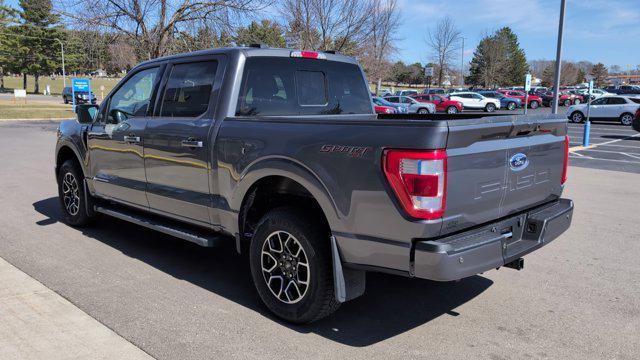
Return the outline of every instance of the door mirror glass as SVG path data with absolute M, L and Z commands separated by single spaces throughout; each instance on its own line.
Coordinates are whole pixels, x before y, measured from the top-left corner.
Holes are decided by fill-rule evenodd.
M 75 110 L 78 122 L 84 124 L 92 123 L 95 119 L 98 112 L 98 105 L 90 104 L 84 104 L 80 105 L 76 105 Z

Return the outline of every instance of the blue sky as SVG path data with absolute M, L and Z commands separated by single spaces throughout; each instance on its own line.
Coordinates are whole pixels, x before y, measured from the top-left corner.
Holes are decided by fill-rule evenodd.
M 453 18 L 465 39 L 465 63 L 469 61 L 478 42 L 483 35 L 504 26 L 510 26 L 518 36 L 528 59 L 555 59 L 560 0 L 464 0 L 452 1 L 430 0 L 399 0 L 402 23 L 398 33 L 400 50 L 395 57 L 406 62 L 428 62 L 430 58 L 425 38 L 429 28 L 434 27 L 438 20 L 447 15 Z M 563 50 L 563 58 L 569 60 L 586 60 L 594 62 L 602 62 L 607 65 L 620 65 L 625 71 L 629 63 L 633 69 L 640 65 L 640 0 L 568 0 L 567 4 Z

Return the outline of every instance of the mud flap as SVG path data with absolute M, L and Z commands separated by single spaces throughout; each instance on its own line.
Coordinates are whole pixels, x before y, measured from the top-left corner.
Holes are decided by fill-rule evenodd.
M 335 236 L 331 236 L 331 244 L 333 268 L 334 288 L 336 300 L 342 303 L 351 300 L 360 296 L 364 293 L 366 285 L 366 272 L 362 270 L 343 268 Z

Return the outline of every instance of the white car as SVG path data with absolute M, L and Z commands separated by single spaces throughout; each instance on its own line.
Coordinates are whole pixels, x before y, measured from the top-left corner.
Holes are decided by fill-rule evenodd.
M 416 90 L 397 90 L 394 95 L 397 96 L 409 96 L 413 95 L 418 94 L 418 91 Z
M 449 99 L 462 103 L 465 109 L 483 109 L 487 112 L 492 112 L 500 108 L 500 99 L 489 98 L 475 92 L 457 92 L 449 94 Z
M 616 94 L 608 92 L 604 90 L 600 89 L 593 89 L 592 92 L 592 99 L 596 99 L 603 96 L 615 96 Z M 578 93 L 584 96 L 588 96 L 588 89 L 581 89 L 583 90 L 578 90 Z
M 384 97 L 384 99 L 394 105 L 407 108 L 408 113 L 429 114 L 434 114 L 436 111 L 435 105 L 431 103 L 420 102 L 408 96 L 394 96 L 396 95 Z
M 603 96 L 591 101 L 589 113 L 590 119 L 595 120 L 610 120 L 619 121 L 624 125 L 630 125 L 633 121 L 635 112 L 640 108 L 640 98 L 614 95 Z M 585 121 L 587 113 L 587 104 L 571 105 L 565 113 L 571 122 L 578 123 Z

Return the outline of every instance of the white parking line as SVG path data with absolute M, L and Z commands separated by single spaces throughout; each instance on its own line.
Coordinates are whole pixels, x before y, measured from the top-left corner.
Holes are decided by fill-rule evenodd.
M 639 164 L 640 164 L 640 161 L 636 161 L 622 160 L 613 159 L 595 158 L 590 156 L 584 155 L 580 157 L 577 158 L 593 160 L 598 160 L 614 162 L 622 163 Z M 571 154 L 575 154 L 577 153 L 573 153 Z
M 640 156 L 636 155 L 634 155 L 624 152 L 607 150 L 591 149 L 584 149 L 586 150 L 581 150 L 579 151 L 592 152 L 611 153 L 616 154 L 620 154 L 636 159 L 640 160 Z M 582 155 L 584 154 L 580 154 L 578 155 Z

